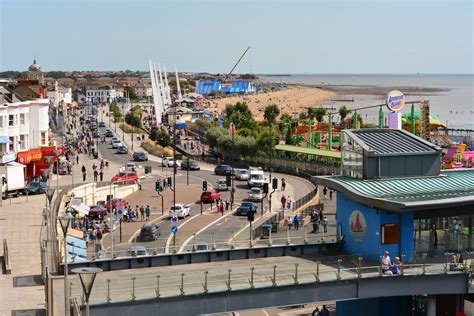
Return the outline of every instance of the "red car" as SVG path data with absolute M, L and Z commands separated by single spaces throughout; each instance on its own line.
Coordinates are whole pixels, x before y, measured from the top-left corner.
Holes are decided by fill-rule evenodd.
M 119 172 L 118 174 L 113 177 L 112 178 L 111 180 L 115 182 L 121 182 L 119 181 L 128 182 L 136 182 L 138 181 L 138 177 L 136 173 L 134 172 Z
M 205 203 L 212 203 L 219 199 L 221 199 L 221 193 L 216 191 L 217 190 L 215 190 L 211 191 L 203 192 L 201 195 L 201 201 Z
M 112 208 L 117 208 L 119 206 L 128 206 L 129 203 L 123 199 L 119 198 L 114 198 L 112 201 Z M 110 207 L 110 200 L 104 204 L 104 207 L 107 209 L 111 208 Z

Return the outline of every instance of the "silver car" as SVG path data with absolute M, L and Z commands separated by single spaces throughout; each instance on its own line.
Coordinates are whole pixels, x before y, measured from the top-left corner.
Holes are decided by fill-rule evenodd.
M 235 178 L 236 180 L 247 181 L 249 178 L 249 173 L 247 169 L 238 169 L 237 171 L 236 169 Z
M 255 201 L 260 201 L 264 198 L 264 194 L 262 188 L 256 187 L 252 187 L 248 193 L 248 200 Z

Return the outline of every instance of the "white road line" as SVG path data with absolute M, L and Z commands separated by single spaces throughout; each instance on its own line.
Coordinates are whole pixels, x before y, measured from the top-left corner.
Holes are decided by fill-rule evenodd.
M 262 312 L 263 312 L 265 316 L 269 316 L 269 315 L 264 308 L 263 310 L 262 308 Z

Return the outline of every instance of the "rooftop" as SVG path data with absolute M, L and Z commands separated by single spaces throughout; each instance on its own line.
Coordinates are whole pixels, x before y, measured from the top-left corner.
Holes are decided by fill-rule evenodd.
M 368 180 L 353 178 L 342 176 L 325 176 L 315 177 L 318 183 L 335 189 L 341 192 L 359 202 L 367 205 L 383 209 L 401 212 L 407 210 L 421 210 L 448 207 L 459 205 L 474 205 L 474 169 L 459 169 L 461 170 L 443 171 L 437 176 L 374 179 Z

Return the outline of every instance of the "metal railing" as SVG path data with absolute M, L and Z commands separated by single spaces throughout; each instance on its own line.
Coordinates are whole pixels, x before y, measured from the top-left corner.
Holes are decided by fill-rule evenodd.
M 329 260 L 322 258 L 315 262 L 309 261 L 281 264 L 263 264 L 251 266 L 217 266 L 210 269 L 194 269 L 188 272 L 179 272 L 166 271 L 166 273 L 152 275 L 148 272 L 141 275 L 137 274 L 131 277 L 112 278 L 111 274 L 99 275 L 95 283 L 91 298 L 93 303 L 102 303 L 119 302 L 179 296 L 225 292 L 229 292 L 237 290 L 249 290 L 257 288 L 272 288 L 280 286 L 292 286 L 346 280 L 359 280 L 369 278 L 394 278 L 406 276 L 415 276 L 451 274 L 468 274 L 472 283 L 472 265 L 460 270 L 457 263 L 425 263 L 403 264 L 397 274 L 390 274 L 384 273 L 381 265 L 362 265 L 363 259 L 352 257 L 340 257 Z M 83 293 L 77 278 L 71 287 L 71 298 L 80 298 Z
M 4 274 L 11 274 L 11 267 L 10 263 L 8 246 L 7 241 L 6 239 L 3 239 L 3 252 L 2 269 Z

